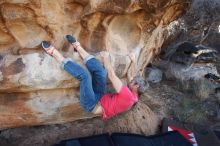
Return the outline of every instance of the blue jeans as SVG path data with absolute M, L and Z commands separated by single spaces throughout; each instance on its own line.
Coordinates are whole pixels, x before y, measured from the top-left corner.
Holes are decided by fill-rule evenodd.
M 83 108 L 88 112 L 91 112 L 96 105 L 97 103 L 103 95 L 105 91 L 106 82 L 107 76 L 107 71 L 103 68 L 102 64 L 93 56 L 91 55 L 86 58 L 85 58 L 84 62 L 89 71 L 91 75 L 91 77 L 88 72 L 88 71 L 84 69 L 79 65 L 75 63 L 75 62 L 68 58 L 63 61 L 63 66 L 64 70 L 65 70 L 74 77 L 78 79 L 80 82 L 80 103 Z

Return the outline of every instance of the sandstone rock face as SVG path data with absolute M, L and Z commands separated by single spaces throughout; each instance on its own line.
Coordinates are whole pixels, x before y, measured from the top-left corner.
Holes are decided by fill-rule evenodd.
M 160 48 L 163 43 L 164 37 L 164 28 L 172 21 L 185 12 L 190 1 L 174 0 L 142 0 L 138 1 L 128 0 L 115 0 L 111 1 L 103 0 L 12 0 L 4 0 L 0 2 L 0 84 L 0 129 L 28 125 L 35 125 L 53 123 L 59 123 L 92 117 L 92 114 L 84 113 L 79 104 L 78 91 L 79 82 L 61 69 L 59 64 L 52 58 L 48 55 L 44 53 L 40 46 L 41 40 L 47 40 L 53 43 L 56 48 L 63 53 L 65 57 L 70 57 L 80 64 L 82 64 L 82 60 L 71 52 L 73 52 L 63 38 L 64 34 L 71 34 L 75 35 L 85 49 L 91 53 L 96 54 L 102 50 L 106 50 L 110 52 L 113 65 L 117 74 L 121 78 L 127 78 L 128 75 L 143 74 L 145 66 L 151 61 L 154 56 L 160 52 Z M 138 59 L 136 63 L 135 72 L 133 72 L 134 68 L 130 66 L 131 61 L 127 55 L 131 52 L 135 52 Z
M 151 135 L 158 131 L 158 124 L 160 123 L 156 115 L 152 111 L 149 107 L 142 102 L 138 102 L 133 108 L 125 113 L 113 118 L 108 121 L 104 121 L 99 118 L 93 118 L 89 120 L 81 120 L 60 124 L 56 124 L 41 126 L 25 127 L 9 129 L 1 131 L 1 136 L 0 145 L 21 146 L 39 145 L 40 146 L 49 146 L 54 145 L 60 142 L 61 140 L 88 136 L 101 134 L 106 133 L 112 133 L 116 132 L 127 133 L 134 133 L 138 134 Z

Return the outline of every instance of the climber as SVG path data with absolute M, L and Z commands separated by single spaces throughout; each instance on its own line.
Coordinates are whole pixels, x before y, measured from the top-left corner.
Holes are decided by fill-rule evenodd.
M 93 114 L 102 115 L 103 119 L 108 119 L 113 116 L 124 111 L 126 111 L 132 107 L 134 103 L 138 102 L 138 94 L 144 91 L 146 83 L 141 76 L 136 76 L 129 82 L 128 87 L 122 83 L 122 82 L 116 75 L 110 62 L 110 58 L 109 53 L 104 51 L 100 53 L 104 64 L 105 70 L 101 63 L 93 56 L 84 50 L 80 44 L 74 37 L 70 35 L 66 35 L 65 37 L 69 43 L 70 43 L 74 50 L 78 52 L 82 59 L 83 59 L 88 71 L 84 69 L 70 58 L 64 58 L 58 50 L 47 41 L 42 41 L 41 45 L 47 53 L 56 59 L 69 74 L 76 78 L 80 81 L 80 103 L 83 108 L 88 112 L 92 112 Z M 111 94 L 105 94 L 105 88 L 106 84 L 107 74 L 116 92 L 117 93 Z M 88 72 L 89 71 L 91 75 L 91 77 Z

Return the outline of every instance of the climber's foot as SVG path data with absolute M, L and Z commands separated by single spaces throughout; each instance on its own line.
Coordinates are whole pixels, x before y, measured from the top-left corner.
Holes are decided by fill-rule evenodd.
M 75 53 L 76 51 L 77 53 L 77 49 L 76 49 L 79 45 L 80 47 L 80 44 L 76 39 L 74 36 L 70 35 L 66 35 L 65 37 L 68 42 L 73 45 Z
M 46 52 L 48 54 L 51 56 L 53 56 L 55 48 L 47 41 L 42 41 L 41 44 L 42 47 Z

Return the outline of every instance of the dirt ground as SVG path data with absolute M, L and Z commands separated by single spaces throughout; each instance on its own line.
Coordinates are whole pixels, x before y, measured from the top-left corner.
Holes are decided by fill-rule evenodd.
M 140 101 L 150 107 L 156 114 L 161 121 L 164 117 L 171 118 L 177 120 L 186 122 L 203 124 L 204 125 L 212 123 L 217 123 L 216 118 L 217 118 L 216 111 L 216 101 L 210 99 L 208 103 L 199 102 L 196 98 L 189 94 L 183 93 L 176 89 L 176 83 L 173 81 L 165 81 L 155 84 L 150 84 L 150 88 L 140 97 Z M 101 120 L 101 118 L 96 118 L 92 119 L 86 120 L 81 120 L 69 123 L 52 125 L 41 126 L 29 127 L 24 127 L 12 129 L 5 130 L 1 131 L 0 136 L 0 146 L 47 146 L 55 144 L 62 140 L 72 138 L 92 135 L 101 133 L 105 132 L 102 130 L 106 123 Z M 112 126 L 117 126 L 117 124 L 112 124 Z M 119 116 L 123 117 L 123 114 Z M 147 134 L 145 133 L 139 133 L 142 134 Z M 96 125 L 96 127 L 93 126 Z M 90 130 L 95 129 L 96 130 Z M 120 127 L 119 130 L 120 133 Z

